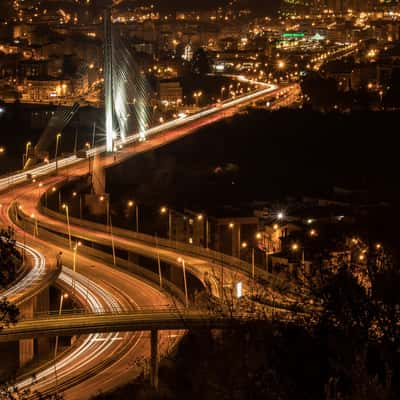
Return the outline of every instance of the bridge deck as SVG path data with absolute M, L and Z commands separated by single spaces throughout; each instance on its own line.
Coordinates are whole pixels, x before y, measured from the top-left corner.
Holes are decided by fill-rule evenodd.
M 236 325 L 240 325 L 249 320 L 244 319 L 224 318 L 221 316 L 216 316 L 204 311 L 172 310 L 161 309 L 149 311 L 143 310 L 128 312 L 88 314 L 84 313 L 80 314 L 72 314 L 40 317 L 35 319 L 23 320 L 12 326 L 7 327 L 0 331 L 0 342 L 12 341 L 22 339 L 46 335 L 47 336 L 68 335 L 85 334 L 97 332 L 137 331 L 146 330 L 172 330 L 201 328 L 220 328 L 225 327 L 229 324 Z

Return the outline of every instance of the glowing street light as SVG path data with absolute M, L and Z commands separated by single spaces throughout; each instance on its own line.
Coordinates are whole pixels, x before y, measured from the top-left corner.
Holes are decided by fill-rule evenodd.
M 69 240 L 69 247 L 72 248 L 71 232 L 70 228 L 69 213 L 69 208 L 67 204 L 65 202 L 62 206 L 63 209 L 65 209 L 67 223 L 67 227 Z
M 60 134 L 62 133 L 58 133 L 56 136 L 56 141 L 55 154 L 56 170 L 56 175 L 58 172 L 58 158 L 59 142 L 60 140 L 62 135 Z
M 196 107 L 199 107 L 199 100 L 203 93 L 200 91 L 196 92 L 193 95 L 193 96 L 195 99 L 196 103 Z
M 189 303 L 188 300 L 188 294 L 187 285 L 186 274 L 185 261 L 183 258 L 179 257 L 178 260 L 178 262 L 182 264 L 183 276 L 184 282 L 185 300 L 185 305 L 187 309 Z
M 78 247 L 82 245 L 82 244 L 80 241 L 76 241 L 75 245 L 73 249 L 73 271 L 75 274 L 76 270 L 76 259 L 77 255 Z
M 172 237 L 172 216 L 171 209 L 165 206 L 164 206 L 160 208 L 160 211 L 161 215 L 164 215 L 168 213 L 168 237 L 170 241 Z
M 30 216 L 33 221 L 34 221 L 33 224 L 34 225 L 33 228 L 33 237 L 38 237 L 39 235 L 38 226 L 38 222 L 36 218 L 34 213 L 33 212 Z
M 127 204 L 128 208 L 133 208 L 131 207 L 135 206 L 135 210 L 136 228 L 136 232 L 139 232 L 139 213 L 138 206 L 137 202 L 130 200 Z
M 285 68 L 285 62 L 283 60 L 279 60 L 277 64 L 278 68 L 281 69 Z
M 68 293 L 63 293 L 62 295 L 61 293 L 60 299 L 59 314 L 60 316 L 62 312 L 63 301 L 69 297 Z

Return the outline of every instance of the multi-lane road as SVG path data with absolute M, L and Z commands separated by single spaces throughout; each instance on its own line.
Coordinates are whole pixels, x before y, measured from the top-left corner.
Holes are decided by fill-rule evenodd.
M 55 364 L 40 371 L 35 387 L 43 391 L 55 390 L 55 381 L 60 389 L 67 389 L 65 397 L 82 399 L 101 390 L 106 390 L 131 378 L 135 373 L 132 367 L 135 358 L 149 355 L 149 342 L 143 333 L 111 333 L 107 334 L 95 334 L 82 338 L 66 353 L 57 358 Z M 10 289 L 9 295 L 25 294 L 40 284 L 44 275 L 54 271 L 55 257 L 59 250 L 41 234 L 40 224 L 51 225 L 55 232 L 65 233 L 65 224 L 41 214 L 36 208 L 39 195 L 51 187 L 61 185 L 65 178 L 65 168 L 59 176 L 48 176 L 56 167 L 53 162 L 34 168 L 27 172 L 16 173 L 0 179 L 0 188 L 3 192 L 0 196 L 0 220 L 3 225 L 12 225 L 13 204 L 17 201 L 22 211 L 38 222 L 39 235 L 24 231 L 24 226 L 15 226 L 17 239 L 26 245 L 34 260 L 32 269 L 29 274 Z M 64 270 L 57 281 L 58 285 L 69 291 L 73 288 L 75 294 L 89 311 L 130 312 L 145 307 L 158 307 L 170 304 L 170 299 L 161 291 L 126 273 L 84 256 L 82 251 L 77 260 L 79 275 L 73 277 L 70 271 Z M 194 131 L 200 127 L 234 114 L 242 106 L 264 97 L 273 96 L 284 91 L 288 94 L 295 87 L 280 88 L 269 86 L 264 86 L 257 91 L 206 109 L 185 118 L 175 120 L 151 129 L 146 133 L 147 141 L 138 142 L 138 134 L 117 143 L 118 147 L 123 146 L 123 150 L 118 153 L 116 158 L 112 155 L 104 155 L 99 162 L 103 168 L 138 153 L 164 145 Z M 184 257 L 189 267 L 201 277 L 207 271 L 218 266 L 203 257 L 190 255 L 177 249 L 163 249 L 163 258 L 176 263 L 179 257 Z M 68 166 L 68 176 L 81 176 L 87 173 L 87 163 L 73 155 L 58 161 L 58 169 Z M 114 237 L 117 246 L 130 246 L 133 252 L 142 252 L 146 254 L 156 254 L 153 246 L 121 236 Z M 72 226 L 73 235 L 95 241 L 110 241 L 109 234 L 95 231 L 77 226 Z M 72 266 L 73 250 L 64 248 L 64 264 Z M 160 344 L 165 348 L 169 346 L 169 333 L 165 332 Z M 89 151 L 90 155 L 105 153 L 101 146 Z M 237 278 L 237 271 L 232 271 L 232 280 Z M 19 384 L 23 386 L 28 384 L 26 380 Z M 85 379 L 85 385 L 78 384 Z M 214 286 L 218 291 L 218 282 Z M 112 369 L 113 373 L 107 373 Z

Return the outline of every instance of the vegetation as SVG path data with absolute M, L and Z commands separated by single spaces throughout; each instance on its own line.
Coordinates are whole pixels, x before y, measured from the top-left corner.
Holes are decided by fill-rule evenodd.
M 17 267 L 22 263 L 22 258 L 16 247 L 11 229 L 0 231 L 0 289 L 7 285 L 15 279 Z M 19 313 L 18 308 L 5 299 L 0 297 L 0 330 L 5 326 L 11 323 L 16 323 Z
M 299 282 L 309 292 L 311 301 L 304 302 L 300 308 L 308 310 L 307 316 L 294 312 L 286 320 L 271 318 L 269 301 L 261 301 L 264 296 L 268 296 L 264 286 L 257 284 L 259 311 L 264 307 L 265 313 L 258 313 L 259 321 L 249 318 L 246 324 L 223 330 L 189 332 L 181 342 L 174 357 L 163 361 L 160 370 L 160 387 L 158 393 L 151 389 L 144 378 L 110 395 L 102 395 L 97 399 L 123 399 L 134 393 L 136 399 L 206 399 L 321 400 L 394 400 L 400 397 L 400 328 L 398 324 L 400 313 L 400 296 L 396 286 L 400 283 L 400 272 L 389 263 L 377 263 L 375 255 L 371 251 L 370 260 L 362 271 L 355 265 L 343 264 L 336 268 L 316 268 L 311 277 L 302 277 Z M 242 305 L 250 307 L 246 298 Z M 217 308 L 217 314 L 221 313 L 222 308 Z
M 0 233 L 0 288 L 4 287 L 15 279 L 16 275 L 17 268 L 21 265 L 22 259 L 21 255 L 17 249 L 13 237 L 13 233 L 11 229 L 6 230 L 1 230 Z

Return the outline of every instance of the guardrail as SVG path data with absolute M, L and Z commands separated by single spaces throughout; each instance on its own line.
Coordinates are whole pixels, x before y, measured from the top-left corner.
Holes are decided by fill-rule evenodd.
M 183 304 L 185 301 L 185 296 L 182 290 L 164 276 L 162 279 L 162 287 L 159 286 L 159 275 L 150 270 L 128 260 L 116 257 L 116 266 L 144 279 L 153 286 L 165 291 L 170 295 L 177 299 Z M 24 229 L 30 228 L 33 232 L 34 226 L 34 222 L 31 218 L 18 208 L 18 204 L 14 203 L 13 207 L 10 208 L 10 216 L 17 225 Z M 54 245 L 66 248 L 69 248 L 69 240 L 67 236 L 64 237 L 59 234 L 54 232 L 45 225 L 41 224 L 38 220 L 39 231 L 39 235 L 45 235 Z M 112 254 L 83 245 L 80 249 L 81 254 L 83 250 L 87 256 L 93 259 L 95 259 L 110 266 L 114 266 L 114 259 Z
M 54 284 L 58 277 L 61 271 L 61 268 L 58 268 L 45 275 L 45 278 L 40 281 L 40 284 L 36 285 L 24 294 L 20 295 L 15 302 L 16 305 L 21 305 L 26 302 L 30 300 L 39 294 L 44 290 L 53 284 Z
M 157 238 L 146 234 L 134 232 L 121 228 L 113 227 L 113 234 L 114 238 L 118 236 L 143 243 L 156 248 L 172 250 L 188 255 L 197 256 L 207 261 L 211 261 L 214 264 L 237 270 L 249 277 L 251 276 L 252 266 L 250 263 L 214 250 L 162 238 Z M 255 265 L 255 270 L 257 278 L 269 283 L 272 286 L 285 288 L 289 292 L 294 291 L 295 287 L 292 283 L 267 271 L 260 266 Z M 109 228 L 105 225 L 73 217 L 70 217 L 70 224 L 85 228 L 91 230 L 105 233 L 109 233 Z M 61 221 L 65 222 L 65 216 L 57 212 L 40 205 L 40 212 L 49 217 Z
M 150 137 L 158 133 L 177 127 L 183 126 L 200 118 L 212 115 L 225 110 L 239 105 L 243 102 L 250 101 L 273 93 L 280 90 L 276 85 L 269 85 L 260 90 L 256 90 L 242 95 L 234 99 L 229 99 L 217 106 L 213 106 L 207 107 L 194 114 L 158 125 L 147 130 L 140 134 L 138 133 L 133 134 L 123 139 L 119 139 L 115 141 L 115 146 L 122 146 L 131 144 L 140 140 L 143 136 Z M 55 160 L 35 166 L 25 171 L 19 171 L 7 174 L 0 177 L 0 191 L 7 189 L 12 186 L 22 183 L 27 182 L 31 177 L 36 176 L 36 177 L 46 175 L 56 170 L 56 168 L 62 168 L 77 163 L 83 159 L 74 154 L 70 154 L 63 157 L 59 157 L 57 161 Z M 106 145 L 102 145 L 86 150 L 82 150 L 86 157 L 91 157 L 95 155 L 101 154 L 106 151 Z

